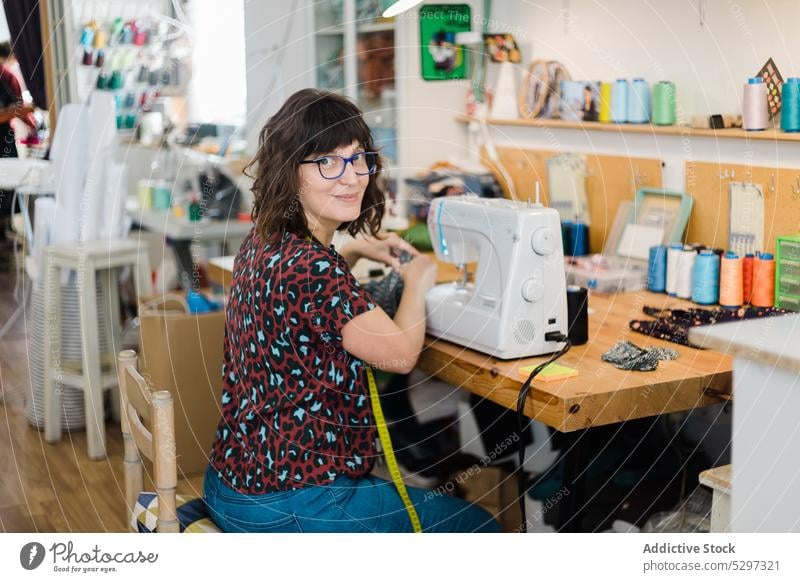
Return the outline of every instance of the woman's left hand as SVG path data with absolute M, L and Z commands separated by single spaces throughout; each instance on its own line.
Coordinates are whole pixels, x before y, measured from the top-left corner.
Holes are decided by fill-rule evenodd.
M 407 252 L 414 256 L 421 254 L 412 245 L 394 233 L 388 233 L 381 238 L 371 237 L 356 240 L 349 245 L 351 253 L 355 254 L 356 259 L 361 257 L 380 262 L 390 266 L 395 269 L 399 268 L 400 264 L 399 257 L 401 253 Z

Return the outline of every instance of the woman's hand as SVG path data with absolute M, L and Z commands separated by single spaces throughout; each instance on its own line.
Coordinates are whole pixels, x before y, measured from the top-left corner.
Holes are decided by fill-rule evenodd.
M 33 113 L 35 109 L 29 104 L 21 103 L 23 104 L 17 105 L 14 109 L 14 114 L 17 118 L 22 119 L 26 118 L 29 114 Z
M 404 288 L 408 289 L 412 288 L 423 296 L 430 289 L 435 285 L 437 273 L 437 264 L 435 260 L 429 256 L 417 253 L 419 254 L 409 262 L 398 268 L 399 272 L 404 282 Z
M 397 270 L 401 268 L 399 257 L 401 253 L 408 252 L 413 258 L 421 255 L 412 245 L 394 233 L 389 233 L 381 238 L 370 237 L 353 241 L 345 247 L 342 254 L 346 257 L 348 264 L 352 267 L 359 258 L 365 258 L 383 263 Z

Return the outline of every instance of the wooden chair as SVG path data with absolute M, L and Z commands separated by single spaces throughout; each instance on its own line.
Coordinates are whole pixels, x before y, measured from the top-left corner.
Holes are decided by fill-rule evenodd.
M 126 518 L 132 531 L 143 533 L 200 533 L 220 531 L 210 518 L 201 497 L 176 496 L 177 476 L 177 454 L 175 440 L 173 398 L 170 392 L 153 390 L 137 370 L 137 354 L 132 350 L 124 350 L 118 356 L 118 375 L 121 399 L 120 417 L 124 443 L 124 470 L 126 501 Z M 155 493 L 143 491 L 143 472 L 142 455 L 152 462 Z

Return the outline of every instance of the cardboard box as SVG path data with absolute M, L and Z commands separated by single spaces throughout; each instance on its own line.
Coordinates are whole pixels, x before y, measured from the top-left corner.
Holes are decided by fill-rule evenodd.
M 187 313 L 185 303 L 181 303 L 180 296 L 165 295 L 154 300 L 141 300 L 139 309 L 140 331 L 139 368 L 156 390 L 168 390 L 173 394 L 178 470 L 186 475 L 205 471 L 214 435 L 221 416 L 221 391 L 225 314 L 224 310 L 201 314 Z
M 500 467 L 487 467 L 477 464 L 463 471 L 455 477 L 463 492 L 466 500 L 477 504 L 493 515 L 501 525 L 503 532 L 512 532 L 519 531 L 522 523 L 518 502 L 518 489 L 517 478 Z

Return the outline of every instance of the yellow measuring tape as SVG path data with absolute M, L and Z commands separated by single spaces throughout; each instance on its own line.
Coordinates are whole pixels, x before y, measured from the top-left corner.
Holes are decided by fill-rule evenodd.
M 383 414 L 379 399 L 378 389 L 371 369 L 366 367 L 371 401 L 380 440 L 392 480 L 402 500 L 412 524 L 414 533 L 420 533 L 422 530 L 420 521 L 414 506 L 409 496 L 398 467 L 387 426 Z
M 411 521 L 414 533 L 421 533 L 422 529 L 420 521 L 413 504 L 409 496 L 398 467 L 390 437 L 380 403 L 377 386 L 371 369 L 365 365 L 367 373 L 370 396 L 371 402 L 380 440 L 392 480 L 399 494 Z M 311 241 L 311 237 L 307 236 L 306 240 Z

